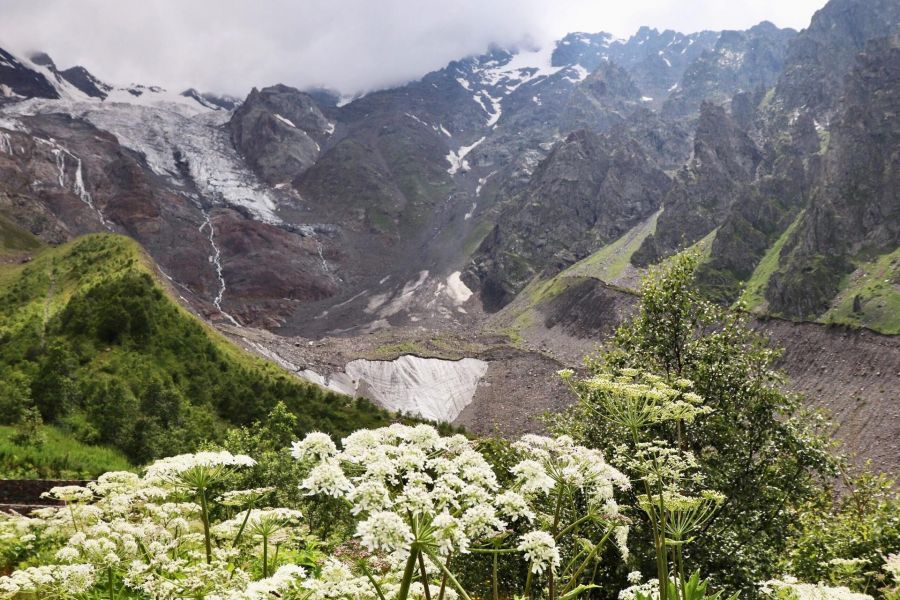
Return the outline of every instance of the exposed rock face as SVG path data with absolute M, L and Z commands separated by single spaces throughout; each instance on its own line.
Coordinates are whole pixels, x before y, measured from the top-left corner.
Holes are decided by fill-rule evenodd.
M 822 176 L 812 196 L 809 209 L 781 257 L 782 268 L 773 278 L 766 294 L 772 309 L 790 316 L 801 317 L 817 316 L 827 308 L 829 300 L 836 294 L 842 275 L 851 269 L 850 258 L 862 254 L 880 254 L 893 251 L 900 243 L 900 157 L 897 152 L 900 142 L 900 33 L 891 37 L 874 40 L 858 58 L 857 63 L 847 80 L 839 115 L 832 128 Z
M 762 155 L 750 137 L 736 125 L 723 108 L 710 103 L 703 103 L 695 135 L 693 159 L 677 174 L 675 183 L 663 203 L 664 211 L 658 220 L 656 232 L 647 238 L 631 259 L 637 265 L 651 264 L 699 240 L 723 222 L 730 206 L 753 179 Z
M 604 62 L 577 86 L 568 101 L 561 119 L 560 129 L 564 131 L 585 128 L 597 131 L 605 131 L 616 125 L 622 124 L 630 113 L 639 106 L 641 93 L 625 70 L 611 62 Z
M 235 146 L 262 179 L 272 184 L 290 182 L 315 163 L 323 145 L 334 131 L 334 124 L 328 121 L 310 96 L 295 89 L 282 85 L 277 85 L 260 90 L 253 89 L 247 99 L 234 113 L 229 123 L 232 139 Z
M 827 124 L 837 108 L 845 76 L 851 69 L 857 53 L 862 51 L 869 40 L 890 35 L 900 21 L 900 4 L 895 0 L 831 0 L 813 16 L 809 27 L 801 32 L 789 45 L 784 71 L 779 79 L 769 110 L 775 113 L 775 120 L 780 123 L 788 122 L 795 111 L 807 112 L 822 124 Z
M 13 55 L 0 48 L 0 98 L 11 96 L 49 98 L 59 98 L 58 92 L 43 74 L 29 68 Z
M 693 139 L 690 131 L 678 123 L 667 123 L 654 111 L 644 106 L 635 110 L 621 123 L 612 128 L 611 132 L 613 136 L 628 136 L 635 140 L 641 147 L 650 159 L 662 168 L 668 171 L 673 171 L 683 166 L 691 157 L 693 146 Z
M 829 146 L 830 128 L 843 94 L 845 76 L 865 43 L 874 36 L 885 35 L 895 28 L 900 7 L 897 2 L 834 0 L 815 14 L 809 27 L 801 32 L 790 42 L 783 70 L 774 89 L 763 95 L 762 90 L 738 93 L 732 100 L 732 113 L 735 121 L 761 143 L 764 158 L 758 169 L 757 178 L 747 190 L 746 200 L 733 203 L 729 214 L 717 232 L 708 262 L 701 268 L 700 281 L 715 297 L 731 302 L 740 294 L 740 282 L 749 278 L 756 266 L 790 224 L 795 222 L 800 210 L 810 205 L 814 190 L 822 186 L 823 154 Z M 821 260 L 807 264 L 810 275 L 801 279 L 800 286 L 786 303 L 798 303 L 788 314 L 810 316 L 824 308 L 840 280 L 837 273 L 849 268 L 848 263 L 823 255 Z M 791 278 L 776 274 L 773 278 L 788 286 Z M 877 130 L 881 125 L 871 120 L 868 124 Z M 815 302 L 804 299 L 805 295 L 817 298 Z M 809 218 L 812 211 L 806 210 L 804 219 Z M 762 285 L 771 289 L 767 280 Z
M 605 33 L 594 34 L 578 33 L 569 34 L 559 42 L 553 54 L 553 65 L 562 65 L 576 62 L 584 66 L 589 71 L 594 71 L 606 61 L 618 64 L 629 72 L 642 93 L 655 108 L 660 107 L 674 85 L 678 82 L 689 65 L 699 57 L 703 51 L 713 48 L 719 36 L 719 32 L 703 31 L 687 35 L 670 30 L 660 31 L 647 27 L 642 27 L 627 40 L 617 40 Z
M 59 72 L 60 76 L 70 83 L 76 88 L 88 96 L 100 99 L 105 99 L 108 95 L 112 88 L 95 77 L 83 67 L 76 66 Z
M 551 153 L 534 174 L 527 193 L 503 215 L 480 247 L 467 274 L 468 280 L 481 285 L 483 302 L 488 310 L 496 310 L 511 300 L 538 272 L 547 269 L 553 272 L 571 264 L 622 234 L 657 210 L 670 185 L 668 177 L 646 157 L 638 144 L 631 139 L 599 135 L 584 130 L 572 134 Z
M 704 100 L 716 103 L 727 103 L 737 93 L 769 88 L 775 82 L 783 67 L 788 44 L 797 32 L 791 29 L 780 29 L 768 22 L 763 22 L 746 31 L 723 31 L 713 49 L 705 51 L 686 70 L 681 80 L 666 101 L 662 112 L 666 118 L 677 118 L 695 114 Z

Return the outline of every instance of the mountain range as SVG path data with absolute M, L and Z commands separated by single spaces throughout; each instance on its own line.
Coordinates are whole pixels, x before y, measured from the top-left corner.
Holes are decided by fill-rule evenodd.
M 897 352 L 900 329 L 900 0 L 830 0 L 801 32 L 764 22 L 744 31 L 661 32 L 644 26 L 625 41 L 604 33 L 572 33 L 545 47 L 491 48 L 402 85 L 349 99 L 327 90 L 299 90 L 275 82 L 240 99 L 189 90 L 174 93 L 152 85 L 117 86 L 100 80 L 82 65 L 60 70 L 46 53 L 23 57 L 0 49 L 0 241 L 27 234 L 54 246 L 88 233 L 109 232 L 131 236 L 145 248 L 183 303 L 243 345 L 335 390 L 380 399 L 375 373 L 347 378 L 347 364 L 358 358 L 386 360 L 407 354 L 451 360 L 477 357 L 491 365 L 464 403 L 458 422 L 488 429 L 502 419 L 503 381 L 525 363 L 534 375 L 512 398 L 517 429 L 528 429 L 543 407 L 539 396 L 559 392 L 536 381 L 590 348 L 634 306 L 629 294 L 645 269 L 689 248 L 703 256 L 696 283 L 712 298 L 758 314 L 760 324 L 857 361 L 842 336 Z M 867 371 L 833 375 L 832 391 L 849 400 Z M 808 364 L 789 353 L 784 367 L 803 385 Z M 868 440 L 896 438 L 896 425 L 872 423 Z M 873 387 L 900 390 L 900 374 L 889 367 Z M 25 250 L 5 253 L 6 261 L 29 259 Z M 820 405 L 834 401 L 806 388 Z M 412 387 L 424 374 L 409 366 Z

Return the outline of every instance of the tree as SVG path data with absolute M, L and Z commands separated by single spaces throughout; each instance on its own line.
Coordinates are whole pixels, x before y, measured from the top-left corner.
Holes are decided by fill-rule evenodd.
M 16 423 L 15 432 L 11 439 L 12 442 L 21 446 L 25 446 L 42 447 L 46 439 L 42 431 L 43 423 L 40 412 L 35 407 L 30 407 L 22 409 L 19 421 Z
M 716 516 L 705 525 L 705 542 L 685 549 L 686 558 L 711 576 L 716 585 L 753 592 L 755 583 L 769 577 L 785 547 L 793 509 L 819 494 L 823 480 L 834 476 L 835 461 L 829 452 L 830 443 L 813 428 L 815 420 L 801 417 L 799 398 L 782 391 L 783 378 L 772 367 L 781 351 L 772 348 L 764 337 L 751 328 L 744 313 L 715 305 L 700 297 L 694 286 L 694 272 L 698 263 L 697 255 L 681 254 L 648 274 L 642 285 L 637 315 L 617 329 L 611 348 L 587 360 L 588 367 L 594 374 L 630 368 L 656 373 L 672 384 L 681 379 L 694 381 L 694 390 L 712 411 L 697 418 L 688 435 L 683 435 L 686 424 L 681 423 L 673 430 L 657 430 L 658 438 L 694 453 L 707 486 L 727 496 Z M 562 420 L 562 426 L 575 431 L 583 442 L 602 448 L 619 443 L 621 432 L 593 416 L 582 402 Z

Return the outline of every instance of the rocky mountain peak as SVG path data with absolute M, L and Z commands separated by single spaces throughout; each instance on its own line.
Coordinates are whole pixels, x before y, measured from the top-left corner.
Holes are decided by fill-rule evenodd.
M 241 106 L 236 109 L 228 124 L 234 145 L 262 179 L 272 184 L 276 184 L 291 181 L 313 165 L 321 152 L 321 147 L 334 131 L 334 124 L 327 119 L 311 96 L 294 88 L 280 84 L 261 89 L 253 88 Z
M 773 100 L 769 107 L 770 119 L 779 126 L 791 118 L 795 111 L 808 111 L 821 123 L 828 123 L 837 110 L 845 75 L 851 68 L 857 55 L 869 40 L 890 35 L 900 22 L 900 3 L 896 0 L 831 0 L 812 17 L 809 27 L 798 34 L 789 46 L 783 72 L 777 83 Z
M 797 35 L 793 29 L 780 29 L 768 22 L 763 22 L 746 31 L 723 31 L 713 49 L 706 50 L 689 66 L 663 106 L 663 115 L 670 119 L 687 117 L 695 115 L 702 101 L 711 101 L 722 104 L 729 101 L 735 94 L 772 86 L 782 71 L 789 42 Z

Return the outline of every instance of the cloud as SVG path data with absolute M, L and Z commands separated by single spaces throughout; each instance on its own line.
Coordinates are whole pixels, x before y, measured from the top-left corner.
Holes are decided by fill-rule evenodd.
M 642 24 L 688 32 L 704 29 L 746 28 L 766 18 L 781 26 L 804 27 L 823 0 L 749 0 L 725 2 L 718 0 L 541 0 L 266 0 L 156 0 L 139 2 L 119 0 L 0 0 L 0 46 L 19 52 L 46 51 L 63 67 L 80 64 L 109 82 L 157 84 L 178 90 L 190 87 L 242 96 L 252 87 L 281 82 L 303 88 L 321 86 L 349 93 L 381 88 L 411 80 L 454 59 L 482 52 L 492 43 L 508 46 L 530 42 L 544 43 L 569 31 L 608 31 L 625 38 Z

